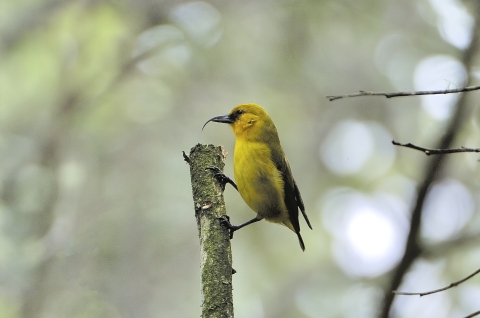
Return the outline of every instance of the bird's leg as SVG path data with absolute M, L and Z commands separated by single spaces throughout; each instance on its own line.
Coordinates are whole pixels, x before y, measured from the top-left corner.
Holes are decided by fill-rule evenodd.
M 206 169 L 210 170 L 214 173 L 214 177 L 223 185 L 222 189 L 224 190 L 227 183 L 231 184 L 238 192 L 238 188 L 234 181 L 222 172 L 218 167 L 214 166 L 211 166 L 206 168 Z
M 237 225 L 232 225 L 228 216 L 226 215 L 223 216 L 218 218 L 220 220 L 221 224 L 223 224 L 229 229 L 230 233 L 230 239 L 234 238 L 233 237 L 234 232 L 248 225 L 259 221 L 263 219 L 263 217 L 262 217 L 257 214 L 254 218 L 244 223 Z

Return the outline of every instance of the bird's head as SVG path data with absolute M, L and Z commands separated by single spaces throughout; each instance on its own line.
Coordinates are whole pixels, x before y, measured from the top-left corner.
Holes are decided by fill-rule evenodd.
M 275 126 L 271 118 L 262 107 L 256 104 L 251 103 L 249 104 L 241 104 L 233 108 L 229 114 L 220 116 L 213 117 L 205 123 L 203 127 L 211 121 L 230 124 L 234 133 L 237 138 L 243 138 L 251 140 L 255 140 L 271 138 L 272 133 L 276 138 L 277 134 Z

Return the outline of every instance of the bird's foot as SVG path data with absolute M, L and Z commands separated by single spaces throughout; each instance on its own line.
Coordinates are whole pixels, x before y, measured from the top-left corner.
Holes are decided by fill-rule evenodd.
M 220 220 L 220 224 L 228 228 L 229 232 L 229 236 L 231 240 L 233 237 L 234 232 L 240 228 L 242 228 L 241 227 L 233 225 L 230 222 L 230 217 L 227 215 L 223 215 L 223 216 L 216 218 Z
M 222 184 L 222 190 L 224 190 L 227 183 L 231 184 L 238 192 L 238 188 L 234 181 L 229 177 L 222 172 L 218 167 L 214 166 L 210 166 L 205 169 L 211 170 L 214 173 L 214 177 Z

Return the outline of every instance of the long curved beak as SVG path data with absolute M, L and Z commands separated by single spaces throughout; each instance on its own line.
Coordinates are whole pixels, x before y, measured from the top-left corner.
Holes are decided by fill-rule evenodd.
M 222 116 L 217 116 L 210 119 L 203 125 L 202 130 L 203 130 L 206 125 L 207 124 L 212 121 L 215 122 L 231 124 L 235 122 L 234 121 L 230 116 L 231 115 L 220 115 Z

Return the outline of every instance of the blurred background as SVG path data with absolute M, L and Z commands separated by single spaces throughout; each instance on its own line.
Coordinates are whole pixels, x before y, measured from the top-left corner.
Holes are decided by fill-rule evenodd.
M 295 235 L 283 227 L 261 221 L 237 233 L 232 241 L 234 269 L 234 305 L 236 317 L 356 317 L 376 317 L 393 271 L 402 256 L 417 188 L 430 158 L 417 151 L 392 146 L 392 139 L 433 148 L 444 132 L 458 95 L 396 98 L 362 97 L 330 101 L 324 96 L 353 93 L 359 90 L 390 91 L 444 89 L 464 86 L 469 73 L 477 85 L 480 77 L 480 62 L 471 70 L 465 69 L 460 56 L 469 45 L 475 18 L 470 1 L 452 0 L 195 1 L 153 0 L 2 0 L 0 8 L 0 318 L 31 317 L 199 317 L 201 304 L 199 245 L 191 192 L 189 168 L 181 156 L 197 143 L 223 145 L 229 153 L 224 171 L 232 176 L 234 137 L 227 125 L 210 124 L 200 130 L 209 118 L 227 113 L 238 103 L 254 102 L 263 106 L 274 120 L 313 226 L 312 232 L 301 222 L 306 251 L 302 253 Z M 480 265 L 479 154 L 452 154 L 427 195 L 420 237 L 425 248 L 402 281 L 401 291 L 426 291 L 442 287 L 475 271 Z M 480 276 L 452 290 L 425 297 L 397 297 L 392 308 L 392 317 L 462 317 L 480 309 Z M 478 147 L 480 143 L 479 111 L 475 109 L 462 124 L 454 146 Z M 225 197 L 232 223 L 238 224 L 254 216 L 233 188 L 227 187 Z M 479 93 L 471 92 L 468 100 L 470 105 L 479 104 Z

